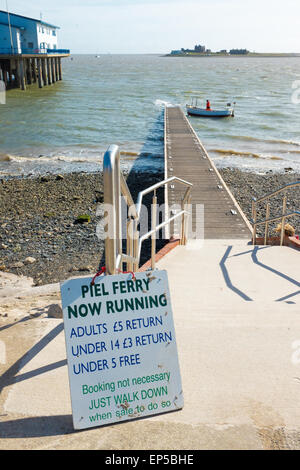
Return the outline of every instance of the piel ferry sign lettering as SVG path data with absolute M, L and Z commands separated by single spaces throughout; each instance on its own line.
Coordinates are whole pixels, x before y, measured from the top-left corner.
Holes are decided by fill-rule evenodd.
M 183 397 L 175 334 L 167 275 L 166 271 L 151 271 L 135 274 L 135 278 L 130 274 L 103 276 L 97 279 L 93 286 L 90 278 L 72 279 L 61 284 L 61 290 L 70 388 L 74 429 L 84 429 L 181 409 L 183 405 Z

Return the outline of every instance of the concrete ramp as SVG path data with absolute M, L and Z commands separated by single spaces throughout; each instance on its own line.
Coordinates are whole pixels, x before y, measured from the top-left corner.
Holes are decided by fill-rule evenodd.
M 300 398 L 300 330 L 299 323 L 300 305 L 299 253 L 290 248 L 269 246 L 254 247 L 241 240 L 205 240 L 202 247 L 196 242 L 191 241 L 187 247 L 179 247 L 159 262 L 159 269 L 167 269 L 169 275 L 186 403 L 181 418 L 193 425 L 204 423 L 211 426 L 211 433 L 224 429 L 224 439 L 226 431 L 235 429 L 237 433 L 231 444 L 235 449 L 247 441 L 248 448 L 299 448 Z
M 159 269 L 167 269 L 174 289 L 176 285 L 182 282 L 192 295 L 180 295 L 178 300 L 187 301 L 189 306 L 194 305 L 203 312 L 204 307 L 213 308 L 217 311 L 222 311 L 227 308 L 231 310 L 234 305 L 243 308 L 251 304 L 251 308 L 256 309 L 267 305 L 275 309 L 285 309 L 289 306 L 299 308 L 300 298 L 300 280 L 299 271 L 300 253 L 292 248 L 276 246 L 253 246 L 245 240 L 190 240 L 187 246 L 179 246 L 160 261 L 158 265 Z
M 28 318 L 28 300 L 24 289 L 18 302 L 20 319 L 11 318 L 4 324 L 0 322 L 0 340 L 4 341 L 7 349 L 7 364 L 0 364 L 1 377 L 0 414 L 0 445 L 2 449 L 108 449 L 112 450 L 157 449 L 300 449 L 300 399 L 299 252 L 287 247 L 253 247 L 244 240 L 206 240 L 202 245 L 193 240 L 185 247 L 177 247 L 158 263 L 158 268 L 168 271 L 185 402 L 184 408 L 180 411 L 151 418 L 77 432 L 73 432 L 63 327 L 62 320 L 48 318 L 44 315 Z M 35 291 L 30 287 L 31 301 L 35 300 Z

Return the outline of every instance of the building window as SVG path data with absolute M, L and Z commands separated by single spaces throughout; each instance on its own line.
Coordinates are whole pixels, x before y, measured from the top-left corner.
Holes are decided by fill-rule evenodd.
M 28 42 L 28 47 L 29 49 L 33 49 L 33 42 Z
M 56 31 L 54 29 L 52 32 L 53 37 L 54 36 L 56 36 Z

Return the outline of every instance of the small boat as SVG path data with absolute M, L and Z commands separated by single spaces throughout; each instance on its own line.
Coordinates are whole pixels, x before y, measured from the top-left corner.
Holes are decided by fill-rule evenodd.
M 209 117 L 234 117 L 234 105 L 232 108 L 230 103 L 227 104 L 227 108 L 222 110 L 217 110 L 201 108 L 197 106 L 197 102 L 196 100 L 196 104 L 186 105 L 187 113 L 187 114 L 192 116 Z

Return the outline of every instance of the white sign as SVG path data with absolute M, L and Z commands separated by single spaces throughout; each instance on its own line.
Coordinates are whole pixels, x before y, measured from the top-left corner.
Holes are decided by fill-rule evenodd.
M 71 398 L 74 428 L 83 429 L 181 409 L 183 405 L 183 396 L 167 274 L 166 271 L 149 271 L 144 273 L 128 274 L 98 277 L 93 286 L 90 278 L 72 279 L 61 284 L 61 290 Z

